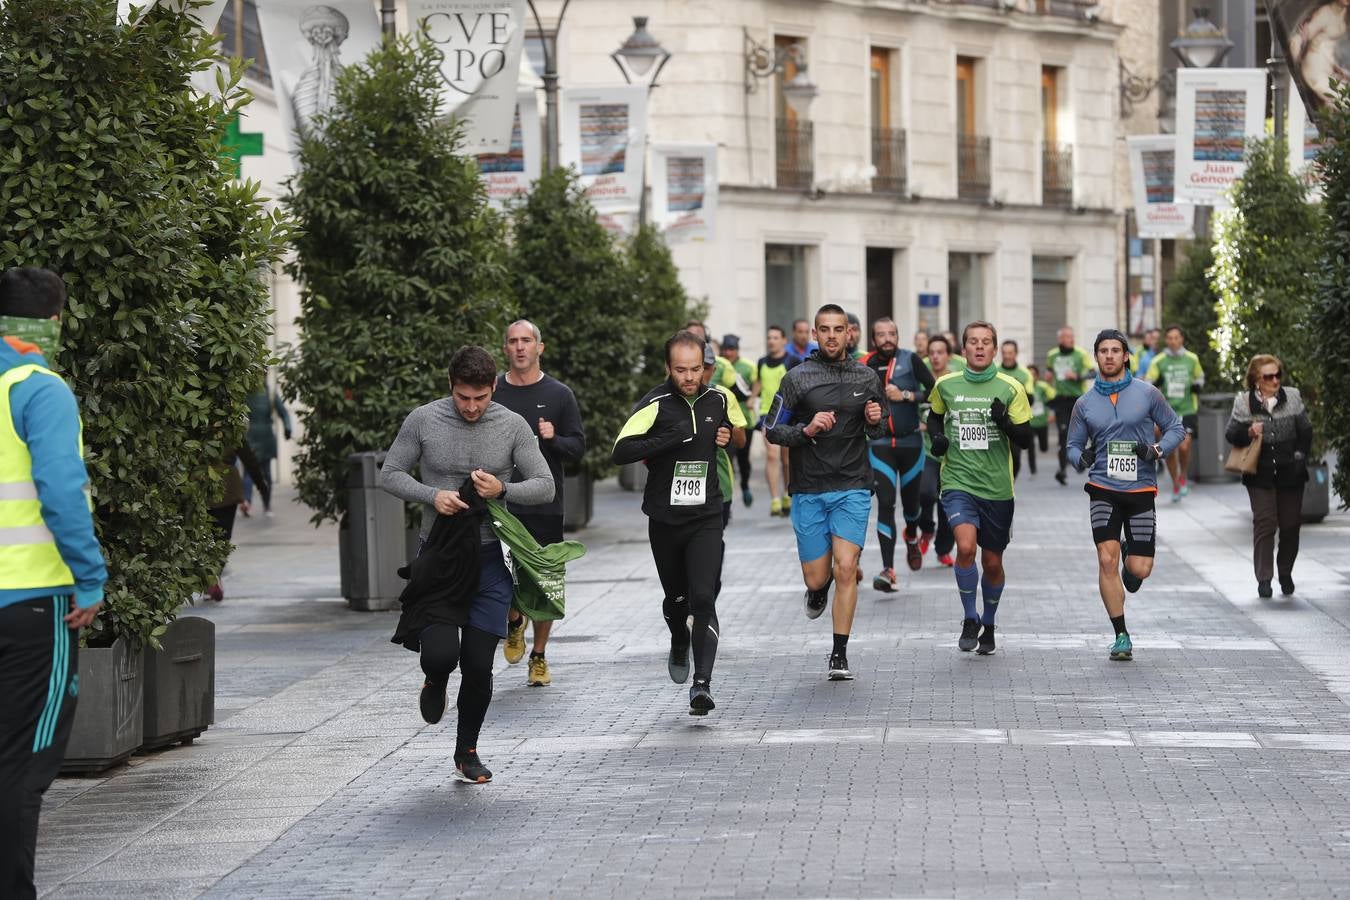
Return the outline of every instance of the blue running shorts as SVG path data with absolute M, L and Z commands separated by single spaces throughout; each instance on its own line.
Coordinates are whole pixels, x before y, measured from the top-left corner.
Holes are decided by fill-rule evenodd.
M 803 562 L 815 560 L 830 553 L 832 548 L 832 537 L 838 537 L 862 548 L 865 542 L 871 505 L 871 493 L 863 488 L 812 494 L 796 494 L 792 496 L 791 519 L 796 536 L 799 558 Z
M 940 498 L 950 525 L 953 529 L 960 525 L 974 525 L 977 530 L 977 543 L 980 548 L 1000 553 L 1009 545 L 1014 512 L 1014 500 L 988 500 L 960 490 L 944 490 Z

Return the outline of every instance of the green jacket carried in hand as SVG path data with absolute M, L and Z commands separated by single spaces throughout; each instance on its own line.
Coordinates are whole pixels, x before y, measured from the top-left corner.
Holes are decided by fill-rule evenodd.
M 552 621 L 565 617 L 565 564 L 586 554 L 586 547 L 579 542 L 569 540 L 541 547 L 523 524 L 498 501 L 488 500 L 489 521 L 494 532 L 510 552 L 513 581 L 513 606 L 532 621 Z

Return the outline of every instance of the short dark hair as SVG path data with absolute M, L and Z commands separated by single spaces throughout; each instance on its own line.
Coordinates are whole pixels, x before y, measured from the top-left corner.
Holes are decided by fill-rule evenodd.
M 1007 339 L 1002 342 L 1002 346 L 1012 346 L 1012 347 L 1016 353 L 1019 349 L 1018 343 L 1012 339 Z
M 768 326 L 767 332 L 777 331 L 781 335 L 786 338 L 786 332 L 781 326 L 774 324 Z
M 871 334 L 875 337 L 877 325 L 888 324 L 894 325 L 895 323 L 891 317 L 883 316 L 873 321 L 871 327 Z
M 1174 323 L 1167 326 L 1165 332 L 1177 331 L 1181 335 L 1184 341 L 1185 335 L 1184 330 L 1178 325 Z
M 992 323 L 982 320 L 974 320 L 965 325 L 962 331 L 961 340 L 961 344 L 964 348 L 969 331 L 973 328 L 982 328 L 990 331 L 996 344 L 998 340 L 996 328 Z
M 1039 375 L 1040 373 L 1039 367 L 1034 363 L 1029 363 L 1026 367 L 1029 372 Z
M 847 322 L 851 325 L 861 327 L 861 319 L 854 313 L 848 312 L 846 315 Z
M 949 354 L 951 353 L 951 344 L 947 337 L 942 333 L 941 332 L 930 335 L 928 345 L 930 351 L 934 343 L 939 343 L 943 344 Z
M 793 321 L 792 325 L 794 329 L 799 324 L 805 324 L 809 326 L 811 325 L 811 322 L 804 318 L 798 318 Z
M 681 330 L 687 330 L 692 327 L 706 328 L 705 324 L 700 320 L 696 319 L 690 319 L 682 326 Z
M 845 310 L 837 304 L 832 303 L 828 303 L 821 306 L 815 313 L 815 318 L 816 322 L 822 314 L 836 314 L 845 317 L 847 322 L 847 314 Z
M 674 347 L 683 345 L 695 347 L 702 355 L 707 344 L 695 334 L 687 330 L 682 329 L 674 334 L 665 342 L 664 349 L 665 361 L 668 366 L 671 361 L 671 354 Z
M 67 292 L 64 282 L 60 276 L 48 269 L 35 267 L 12 267 L 0 274 L 0 315 L 38 319 L 48 319 L 61 314 L 67 299 Z
M 468 345 L 458 349 L 452 357 L 448 369 L 449 379 L 452 385 L 460 384 L 472 387 L 490 387 L 495 384 L 497 372 L 494 359 L 484 348 L 474 345 Z

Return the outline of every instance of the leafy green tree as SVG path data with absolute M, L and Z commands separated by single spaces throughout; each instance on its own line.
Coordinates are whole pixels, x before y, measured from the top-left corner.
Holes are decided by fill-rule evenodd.
M 1206 378 L 1207 390 L 1219 390 L 1234 387 L 1233 383 L 1222 375 L 1212 335 L 1218 323 L 1216 308 L 1218 301 L 1208 274 L 1214 260 L 1212 244 L 1202 240 L 1191 244 L 1186 258 L 1167 287 L 1163 316 L 1165 327 L 1175 324 L 1181 327 L 1186 339 L 1186 347 L 1199 356 Z
M 637 388 L 640 393 L 666 379 L 664 361 L 664 345 L 666 340 L 689 319 L 701 317 L 699 307 L 692 304 L 681 282 L 669 249 L 656 226 L 644 225 L 626 244 L 625 257 L 629 272 L 629 282 L 636 299 L 641 371 L 639 375 Z
M 288 272 L 301 286 L 300 344 L 283 369 L 287 398 L 299 402 L 304 431 L 296 461 L 299 498 L 316 512 L 313 520 L 340 519 L 346 513 L 344 482 L 350 453 L 390 447 L 404 418 L 412 409 L 446 393 L 446 367 L 453 352 L 462 345 L 479 344 L 496 351 L 516 310 L 506 273 L 505 220 L 488 206 L 475 162 L 457 153 L 461 133 L 442 119 L 440 77 L 433 50 L 399 40 L 373 52 L 363 64 L 350 65 L 338 79 L 335 108 L 300 148 L 300 173 L 291 181 L 285 201 L 302 228 Z
M 1345 351 L 1350 345 L 1350 84 L 1336 84 L 1335 103 L 1318 121 L 1323 140 L 1316 162 L 1328 224 L 1322 234 L 1321 258 L 1315 279 L 1307 330 L 1321 373 L 1324 396 L 1338 401 L 1321 404 L 1314 422 L 1315 434 L 1337 453 L 1338 463 L 1333 479 L 1333 488 L 1340 498 L 1342 507 L 1350 505 L 1350 405 L 1343 400 L 1350 396 L 1350 358 Z
M 61 273 L 70 292 L 61 350 L 51 362 L 66 375 L 81 403 L 97 531 L 110 564 L 107 603 L 92 640 L 106 643 L 118 636 L 154 645 L 181 605 L 216 577 L 230 546 L 215 535 L 207 508 L 220 492 L 220 475 L 208 467 L 243 439 L 246 394 L 263 378 L 270 306 L 264 272 L 279 258 L 286 234 L 285 220 L 267 213 L 254 184 L 236 182 L 221 167 L 219 156 L 224 125 L 249 99 L 232 71 L 220 96 L 201 96 L 190 87 L 190 77 L 215 62 L 215 41 L 190 19 L 170 10 L 154 10 L 134 28 L 116 24 L 116 0 L 27 0 L 0 8 L 0 266 L 39 265 Z
M 1292 384 L 1300 388 L 1314 406 L 1322 364 L 1314 352 L 1306 325 L 1312 297 L 1310 286 L 1318 268 L 1323 217 L 1320 208 L 1307 202 L 1307 185 L 1289 172 L 1286 145 L 1282 139 L 1262 139 L 1248 145 L 1246 174 L 1232 189 L 1231 208 L 1216 217 L 1215 261 L 1211 273 L 1217 298 L 1217 324 L 1213 333 L 1221 375 L 1231 382 L 1242 383 L 1250 356 L 1270 352 L 1282 358 Z
M 543 361 L 548 372 L 568 384 L 576 395 L 587 438 L 587 451 L 580 468 L 597 479 L 611 472 L 610 451 L 637 395 L 644 335 L 640 317 L 642 310 L 629 268 L 608 232 L 600 224 L 573 171 L 560 168 L 543 175 L 529 195 L 513 211 L 514 229 L 511 274 L 521 313 L 540 327 L 547 350 Z

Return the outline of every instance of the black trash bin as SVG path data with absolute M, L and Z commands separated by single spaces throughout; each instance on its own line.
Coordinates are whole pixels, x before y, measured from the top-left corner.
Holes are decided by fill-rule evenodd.
M 366 611 L 396 609 L 405 582 L 396 573 L 409 557 L 404 502 L 381 489 L 379 475 L 385 456 L 384 451 L 368 451 L 348 456 L 347 501 L 347 516 L 339 532 L 342 592 L 352 609 Z
M 1224 465 L 1229 449 L 1224 435 L 1233 405 L 1233 394 L 1210 393 L 1199 396 L 1198 422 L 1193 457 L 1195 479 L 1202 482 L 1237 481 L 1240 477 L 1224 470 Z

